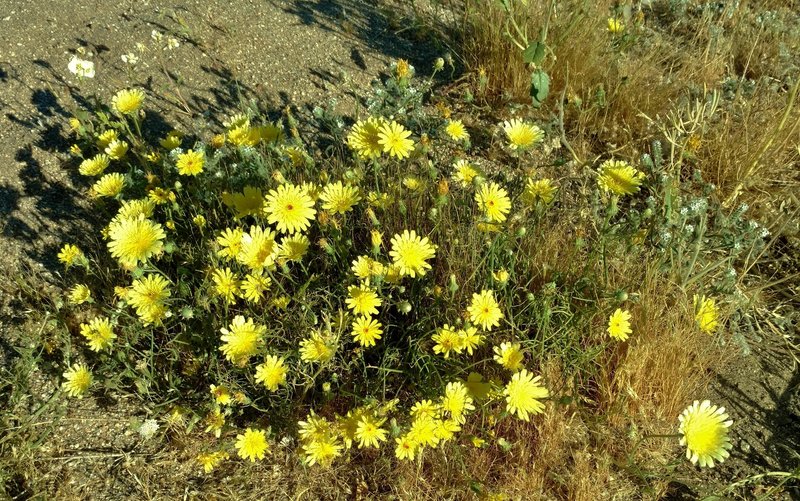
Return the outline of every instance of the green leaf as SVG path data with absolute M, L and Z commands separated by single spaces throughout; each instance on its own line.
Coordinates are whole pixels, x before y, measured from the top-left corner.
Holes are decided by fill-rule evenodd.
M 530 94 L 532 99 L 532 103 L 537 109 L 546 98 L 549 92 L 550 79 L 548 75 L 545 71 L 538 69 L 531 74 Z
M 532 63 L 537 65 L 537 66 L 541 64 L 544 59 L 546 46 L 544 42 L 539 41 L 535 41 L 530 43 L 523 53 L 523 58 L 526 63 Z

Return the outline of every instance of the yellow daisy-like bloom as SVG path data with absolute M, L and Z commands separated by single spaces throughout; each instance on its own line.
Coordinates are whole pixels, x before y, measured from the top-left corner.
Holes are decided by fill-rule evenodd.
M 213 396 L 216 403 L 222 405 L 229 405 L 232 401 L 232 396 L 229 389 L 224 386 L 218 386 L 214 384 L 210 384 L 210 391 L 212 396 Z
M 482 335 L 479 334 L 477 328 L 471 326 L 457 332 L 461 340 L 462 345 L 469 355 L 473 355 L 474 349 L 482 345 L 484 340 Z
M 69 302 L 76 305 L 82 304 L 91 300 L 91 292 L 87 285 L 83 284 L 78 284 L 71 288 L 69 294 Z
M 439 438 L 441 443 L 444 443 L 454 438 L 455 434 L 463 429 L 457 421 L 450 419 L 446 420 L 435 420 L 435 435 Z
M 238 219 L 251 215 L 256 215 L 261 212 L 264 204 L 264 198 L 261 190 L 251 186 L 245 186 L 242 193 L 222 193 L 222 202 L 228 207 L 233 209 L 236 213 L 235 218 Z
M 163 276 L 155 274 L 149 274 L 142 278 L 135 280 L 126 295 L 126 301 L 135 308 L 137 314 L 144 324 L 158 324 L 164 317 L 167 311 L 166 300 L 171 296 L 171 292 L 168 287 L 170 283 Z
M 228 328 L 221 328 L 223 345 L 219 348 L 224 354 L 227 360 L 237 365 L 242 366 L 255 354 L 266 332 L 266 327 L 262 325 L 254 323 L 252 319 L 237 315 L 233 320 Z
M 407 435 L 410 440 L 418 445 L 420 448 L 426 446 L 435 448 L 438 444 L 440 440 L 437 434 L 437 419 L 425 416 L 423 416 L 414 420 Z
M 122 115 L 130 115 L 138 112 L 142 105 L 145 97 L 144 93 L 138 89 L 128 89 L 117 92 L 112 99 L 112 108 L 118 113 Z
M 263 384 L 268 390 L 273 391 L 277 390 L 280 385 L 285 385 L 288 371 L 288 367 L 285 366 L 285 358 L 268 355 L 263 363 L 256 367 L 255 381 Z
M 106 147 L 104 151 L 108 155 L 110 159 L 117 160 L 123 158 L 128 151 L 129 147 L 128 143 L 124 141 L 120 140 L 114 140 Z
M 237 146 L 255 146 L 261 139 L 257 128 L 249 127 L 249 120 L 246 124 L 241 126 L 230 129 L 227 134 L 227 138 L 230 143 Z
M 465 347 L 463 341 L 463 339 L 455 329 L 447 324 L 445 324 L 432 336 L 432 340 L 436 343 L 433 348 L 433 351 L 437 354 L 442 354 L 446 360 L 449 357 L 451 353 L 461 353 Z
M 148 199 L 152 201 L 154 204 L 159 205 L 164 204 L 168 202 L 175 202 L 176 196 L 174 192 L 170 190 L 166 190 L 160 187 L 155 187 L 148 192 Z
M 473 180 L 481 173 L 465 159 L 460 159 L 454 163 L 454 170 L 451 177 L 456 182 L 462 187 L 465 188 L 473 184 Z
M 163 240 L 167 237 L 161 225 L 150 220 L 141 215 L 137 218 L 126 218 L 112 223 L 109 228 L 109 241 L 107 245 L 112 256 L 119 260 L 122 265 L 132 267 L 147 260 L 154 255 L 161 252 L 163 247 Z
M 728 434 L 728 430 L 732 423 L 724 408 L 713 405 L 706 399 L 704 402 L 695 401 L 687 408 L 683 412 L 679 418 L 680 423 L 679 431 L 682 436 L 680 444 L 687 447 L 687 458 L 694 464 L 698 464 L 702 467 L 713 467 L 716 461 L 721 463 L 730 455 L 728 449 L 732 448 Z
M 269 276 L 258 273 L 252 273 L 247 275 L 241 285 L 242 296 L 247 300 L 255 304 L 259 303 L 264 296 L 264 292 L 271 286 L 271 279 Z
M 85 256 L 81 250 L 76 246 L 72 244 L 65 244 L 61 249 L 58 255 L 58 260 L 62 263 L 67 267 L 73 266 L 75 263 L 86 260 Z
M 517 371 L 521 368 L 524 357 L 524 352 L 519 343 L 504 342 L 499 345 L 493 347 L 494 356 L 493 359 L 499 364 L 511 371 Z
M 160 141 L 160 145 L 167 150 L 170 151 L 182 145 L 183 134 L 178 131 L 170 131 L 164 139 Z
M 428 399 L 414 403 L 410 411 L 410 415 L 415 419 L 428 418 L 439 418 L 440 405 Z
M 514 150 L 523 150 L 529 148 L 537 143 L 542 141 L 544 134 L 543 130 L 537 126 L 515 118 L 509 121 L 503 122 L 503 128 L 509 141 L 509 147 Z
M 97 146 L 102 149 L 103 149 L 107 146 L 112 142 L 118 139 L 118 135 L 115 129 L 110 129 L 103 132 L 97 136 Z
M 124 186 L 124 176 L 119 173 L 111 173 L 103 176 L 92 186 L 91 190 L 92 196 L 103 197 L 115 197 L 121 192 Z
M 624 161 L 612 160 L 607 160 L 601 164 L 599 171 L 598 184 L 603 190 L 620 196 L 632 194 L 639 191 L 640 186 L 644 178 L 644 173 L 636 169 Z
M 419 237 L 414 230 L 404 230 L 402 234 L 397 234 L 392 237 L 391 242 L 392 248 L 389 254 L 393 259 L 394 264 L 399 267 L 400 274 L 404 276 L 407 275 L 413 278 L 418 275 L 423 276 L 432 266 L 426 261 L 435 257 L 435 246 L 430 243 L 427 237 Z
M 279 186 L 277 190 L 271 190 L 266 200 L 264 211 L 268 216 L 268 223 L 277 224 L 278 231 L 292 233 L 303 231 L 308 228 L 316 213 L 314 202 L 305 191 L 300 187 L 288 183 Z
M 300 262 L 305 255 L 310 245 L 310 241 L 305 235 L 299 234 L 294 234 L 296 235 L 287 236 L 282 239 L 279 250 L 279 258 L 281 262 L 290 261 Z
M 471 322 L 480 326 L 483 330 L 488 331 L 499 325 L 500 321 L 504 316 L 496 300 L 492 290 L 483 290 L 479 293 L 473 293 L 471 304 L 467 309 Z
M 548 206 L 554 199 L 557 187 L 553 185 L 551 180 L 546 178 L 539 180 L 528 179 L 522 198 L 524 202 L 530 205 L 534 205 L 540 202 Z
M 99 352 L 111 346 L 113 339 L 117 338 L 109 319 L 105 317 L 97 317 L 87 324 L 83 323 L 80 324 L 80 332 L 83 337 L 87 339 L 89 347 L 92 351 Z
M 259 271 L 265 268 L 270 269 L 274 266 L 275 260 L 279 251 L 279 247 L 275 240 L 276 234 L 269 228 L 266 229 L 253 225 L 248 233 L 243 233 L 241 240 L 241 249 L 237 257 L 238 261 L 244 264 L 253 270 Z
M 626 341 L 632 332 L 630 325 L 631 313 L 625 310 L 619 308 L 613 312 L 609 319 L 607 331 L 610 336 L 620 341 Z
M 351 210 L 361 199 L 358 187 L 343 185 L 341 181 L 326 185 L 319 197 L 323 201 L 322 208 L 334 213 L 343 214 Z
M 204 420 L 207 425 L 205 429 L 205 433 L 213 433 L 218 439 L 220 436 L 223 428 L 225 424 L 225 417 L 218 407 L 208 414 L 207 414 Z
M 247 428 L 244 434 L 238 434 L 235 446 L 239 455 L 243 459 L 248 459 L 253 462 L 264 458 L 269 449 L 269 445 L 267 441 L 265 432 L 263 430 Z
M 337 438 L 329 433 L 318 437 L 308 443 L 304 444 L 302 448 L 305 454 L 304 461 L 309 466 L 316 464 L 325 467 L 330 466 L 333 460 L 341 455 L 342 446 L 337 443 Z
M 352 324 L 352 333 L 354 340 L 358 342 L 361 346 L 368 347 L 376 345 L 376 340 L 380 339 L 382 334 L 381 324 L 377 320 L 364 316 L 359 316 Z
M 197 462 L 202 466 L 205 473 L 209 473 L 221 463 L 221 462 L 229 457 L 228 453 L 221 451 L 217 451 L 212 453 L 203 453 L 199 454 L 196 458 Z
M 336 350 L 335 340 L 319 331 L 314 330 L 309 337 L 300 342 L 300 352 L 301 360 L 308 362 L 315 362 L 324 363 L 330 361 Z
M 380 263 L 371 259 L 369 256 L 360 256 L 352 262 L 351 270 L 355 275 L 358 278 L 362 280 L 368 280 L 373 274 L 373 263 L 380 265 Z
M 176 166 L 180 175 L 195 176 L 202 172 L 205 164 L 205 156 L 204 152 L 190 149 L 179 155 L 176 161 Z
M 467 387 L 462 382 L 451 382 L 446 386 L 445 393 L 442 398 L 441 403 L 441 408 L 445 413 L 449 414 L 452 420 L 462 425 L 466 421 L 465 418 L 467 412 L 475 409 L 472 398 L 469 396 Z
M 367 316 L 378 314 L 378 308 L 382 303 L 376 292 L 368 286 L 363 284 L 360 286 L 352 286 L 348 287 L 348 297 L 346 300 L 346 304 L 349 309 L 353 310 L 355 314 Z
M 239 295 L 241 283 L 237 276 L 228 268 L 224 269 L 215 269 L 212 274 L 212 279 L 214 283 L 214 292 L 225 300 L 229 304 L 233 304 L 238 293 Z
M 244 230 L 240 228 L 227 228 L 221 232 L 215 241 L 222 247 L 217 252 L 217 256 L 234 259 L 237 259 L 242 249 L 242 241 L 244 234 Z
M 704 295 L 699 297 L 696 294 L 693 299 L 696 312 L 695 319 L 701 331 L 708 334 L 713 334 L 716 330 L 719 322 L 718 321 L 719 314 L 715 299 L 711 298 L 706 298 Z
M 615 35 L 619 35 L 624 31 L 625 27 L 624 23 L 620 20 L 611 16 L 607 21 L 608 31 Z
M 379 144 L 383 147 L 383 151 L 394 157 L 400 158 L 400 159 L 409 157 L 414 148 L 414 141 L 408 138 L 412 133 L 393 120 L 391 123 L 386 123 L 380 126 L 378 135 L 379 139 Z
M 461 120 L 449 120 L 445 128 L 445 130 L 449 137 L 455 141 L 469 140 L 469 135 Z
M 505 189 L 496 183 L 490 182 L 481 185 L 474 198 L 487 218 L 490 222 L 504 222 L 511 207 L 511 201 Z
M 348 145 L 362 158 L 377 158 L 382 154 L 383 150 L 379 134 L 380 128 L 388 122 L 381 117 L 371 117 L 364 121 L 358 121 L 353 127 L 347 138 Z
M 80 174 L 87 176 L 97 176 L 103 173 L 110 163 L 110 159 L 108 155 L 104 154 L 99 154 L 92 158 L 83 160 L 79 167 Z
M 114 218 L 118 220 L 127 219 L 134 219 L 143 216 L 147 218 L 151 217 L 154 209 L 155 205 L 150 199 L 137 199 L 135 200 L 130 200 L 124 201 L 117 214 L 118 215 Z
M 395 454 L 398 459 L 413 461 L 419 447 L 417 443 L 410 438 L 408 434 L 406 434 L 399 437 L 395 438 L 396 445 Z
M 376 448 L 380 448 L 380 442 L 386 441 L 387 431 L 379 427 L 384 423 L 385 419 L 379 420 L 370 415 L 366 415 L 361 417 L 357 427 L 355 435 L 358 441 L 359 448 L 371 447 Z
M 516 414 L 519 418 L 525 421 L 529 421 L 529 414 L 540 414 L 544 409 L 544 405 L 540 400 L 548 397 L 549 393 L 547 389 L 539 383 L 541 379 L 540 375 L 534 378 L 527 370 L 523 369 L 513 375 L 511 379 L 504 389 L 504 395 L 506 395 L 507 411 L 512 414 Z
M 78 398 L 82 398 L 92 384 L 92 375 L 87 366 L 83 364 L 75 364 L 62 374 L 65 379 L 61 386 L 70 397 Z
M 198 214 L 192 218 L 192 221 L 195 225 L 196 226 L 201 229 L 205 227 L 207 223 L 206 219 L 202 214 Z

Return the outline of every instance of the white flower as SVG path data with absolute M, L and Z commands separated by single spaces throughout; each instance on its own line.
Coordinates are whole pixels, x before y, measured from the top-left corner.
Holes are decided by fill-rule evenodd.
M 132 66 L 136 65 L 139 61 L 139 57 L 134 53 L 130 52 L 132 53 L 124 54 L 120 57 L 124 62 Z
M 68 65 L 68 68 L 70 72 L 82 78 L 93 78 L 95 75 L 95 70 L 94 63 L 90 61 L 81 59 L 77 56 L 73 56 Z
M 158 430 L 159 426 L 158 421 L 154 419 L 148 419 L 143 422 L 139 429 L 139 433 L 143 439 L 147 440 L 153 437 Z
M 165 50 L 172 50 L 180 46 L 179 40 L 173 37 L 169 37 L 166 45 Z
M 163 38 L 163 34 L 154 29 L 151 33 L 151 38 L 156 42 L 161 42 Z

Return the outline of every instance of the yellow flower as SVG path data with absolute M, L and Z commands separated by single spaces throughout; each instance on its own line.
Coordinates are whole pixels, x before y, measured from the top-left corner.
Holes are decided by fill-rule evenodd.
M 247 275 L 241 285 L 242 296 L 248 301 L 258 304 L 262 298 L 263 300 L 264 292 L 271 286 L 271 279 L 269 276 L 258 273 L 252 273 Z
M 538 180 L 528 179 L 525 189 L 522 196 L 524 202 L 530 205 L 534 205 L 540 201 L 546 205 L 549 205 L 554 199 L 557 188 L 552 185 L 552 181 L 549 179 L 544 179 Z
M 457 332 L 457 333 L 461 339 L 462 344 L 469 355 L 473 354 L 474 349 L 483 344 L 483 336 L 479 334 L 477 328 L 471 326 Z
M 279 254 L 279 258 L 281 262 L 288 261 L 293 261 L 300 262 L 310 246 L 310 242 L 306 236 L 301 234 L 296 234 L 289 236 L 285 236 L 280 243 Z
M 110 159 L 108 155 L 104 154 L 99 154 L 92 158 L 83 160 L 79 167 L 80 174 L 87 176 L 97 176 L 103 173 L 110 163 Z
M 356 341 L 362 346 L 366 347 L 375 346 L 377 340 L 381 338 L 382 330 L 381 325 L 378 321 L 365 316 L 359 316 L 352 324 L 352 334 L 355 341 Z
M 343 214 L 351 210 L 361 199 L 358 187 L 354 187 L 347 185 L 343 185 L 341 181 L 336 181 L 338 182 L 326 185 L 319 197 L 323 201 L 322 208 L 335 213 Z
M 94 196 L 105 197 L 115 197 L 121 192 L 124 186 L 124 176 L 119 173 L 111 173 L 103 176 L 93 185 L 91 191 Z
M 464 126 L 461 120 L 448 120 L 445 130 L 449 137 L 455 141 L 469 140 L 469 135 Z
M 106 147 L 104 151 L 108 155 L 110 159 L 118 160 L 125 156 L 129 148 L 129 146 L 127 142 L 120 140 L 114 140 Z
M 237 146 L 255 146 L 260 140 L 258 130 L 249 126 L 249 120 L 247 123 L 229 130 L 227 136 L 229 142 Z
M 639 191 L 639 188 L 644 178 L 644 173 L 637 170 L 624 161 L 612 160 L 607 160 L 601 164 L 599 171 L 598 184 L 606 192 L 611 192 L 617 195 L 625 195 L 632 194 Z
M 408 176 L 403 179 L 402 183 L 408 190 L 413 191 L 419 191 L 423 187 L 423 183 L 417 178 L 412 176 Z
M 352 262 L 351 270 L 355 275 L 358 278 L 362 280 L 368 280 L 373 274 L 376 265 L 382 267 L 380 263 L 371 259 L 369 256 L 360 256 Z
M 226 228 L 219 235 L 215 241 L 222 247 L 217 251 L 217 255 L 221 257 L 225 257 L 233 259 L 237 259 L 242 249 L 242 241 L 244 234 L 243 229 L 239 228 L 232 229 L 230 228 Z
M 216 437 L 219 438 L 221 434 L 222 429 L 225 424 L 225 418 L 219 408 L 216 408 L 205 417 L 205 421 L 207 425 L 205 429 L 205 432 L 209 433 L 213 432 Z M 228 395 L 228 403 L 230 403 L 230 395 Z
M 215 269 L 212 274 L 212 279 L 214 283 L 214 292 L 225 300 L 229 304 L 234 304 L 236 295 L 239 294 L 241 284 L 237 276 L 228 268 L 223 269 Z
M 252 319 L 237 315 L 233 320 L 228 328 L 221 328 L 223 345 L 219 348 L 224 354 L 227 360 L 237 365 L 242 366 L 255 354 L 259 346 L 262 342 L 267 329 L 263 325 L 255 324 Z
M 499 270 L 492 272 L 493 279 L 501 285 L 505 285 L 508 281 L 510 277 L 509 272 L 504 268 L 499 269 Z
M 263 459 L 269 450 L 269 445 L 267 441 L 265 432 L 263 430 L 247 428 L 244 434 L 238 434 L 235 446 L 241 459 L 248 459 L 254 462 L 258 459 Z
M 81 335 L 89 341 L 89 346 L 92 351 L 99 352 L 110 347 L 112 342 L 117 336 L 113 331 L 113 327 L 107 317 L 97 317 L 89 322 L 89 324 L 81 323 L 80 328 Z
M 370 233 L 371 242 L 373 250 L 375 253 L 379 252 L 383 242 L 383 233 L 377 230 L 373 229 Z
M 279 250 L 279 247 L 275 240 L 275 234 L 270 228 L 264 229 L 254 225 L 250 229 L 249 233 L 243 233 L 241 240 L 241 249 L 237 257 L 238 261 L 244 264 L 253 270 L 259 271 L 264 268 L 271 269 L 274 265 L 275 259 Z
M 466 386 L 460 382 L 451 382 L 446 386 L 445 393 L 442 398 L 441 403 L 441 408 L 445 413 L 449 414 L 451 419 L 456 422 L 462 424 L 465 422 L 465 416 L 468 411 L 475 409 L 472 398 L 469 395 Z
M 268 355 L 263 363 L 256 367 L 255 381 L 263 384 L 268 390 L 273 391 L 277 390 L 280 385 L 285 385 L 288 369 L 285 365 L 285 359 L 270 355 Z
M 145 262 L 154 255 L 161 252 L 163 247 L 163 241 L 166 237 L 162 226 L 141 215 L 137 218 L 126 218 L 112 223 L 109 227 L 109 241 L 107 245 L 113 257 L 117 258 L 123 266 L 134 266 L 141 262 Z
M 519 343 L 503 342 L 498 346 L 494 346 L 493 350 L 495 355 L 493 357 L 496 362 L 511 371 L 518 371 L 521 367 L 524 357 L 524 353 Z
M 451 352 L 460 353 L 462 352 L 464 348 L 463 339 L 454 328 L 445 323 L 432 337 L 432 340 L 436 343 L 433 348 L 434 352 L 437 354 L 442 354 L 445 359 L 449 358 Z
M 180 146 L 182 142 L 183 134 L 177 131 L 170 131 L 164 139 L 160 141 L 160 145 L 167 150 L 170 151 Z
M 126 300 L 135 308 L 137 314 L 145 325 L 150 324 L 159 324 L 167 312 L 166 300 L 172 295 L 168 287 L 169 283 L 165 278 L 160 275 L 154 274 L 148 274 L 142 278 L 134 281 L 126 296 Z
M 407 138 L 412 134 L 401 125 L 393 121 L 390 123 L 386 123 L 380 126 L 378 135 L 379 139 L 379 144 L 383 147 L 383 151 L 394 157 L 401 158 L 407 158 L 414 149 L 414 141 Z
M 228 207 L 233 209 L 236 213 L 235 218 L 238 219 L 250 215 L 256 215 L 260 213 L 263 207 L 264 201 L 263 195 L 260 189 L 250 186 L 245 186 L 242 193 L 222 193 L 222 202 Z
M 336 457 L 341 455 L 342 446 L 337 443 L 336 437 L 329 434 L 325 434 L 316 438 L 308 443 L 304 444 L 302 448 L 305 454 L 304 461 L 308 466 L 318 464 L 324 467 L 328 467 Z
M 333 356 L 336 349 L 335 341 L 328 336 L 322 334 L 320 331 L 314 330 L 309 337 L 300 342 L 300 350 L 301 360 L 308 362 L 317 362 L 324 363 L 329 361 Z
M 436 447 L 440 440 L 437 434 L 437 420 L 431 417 L 423 416 L 414 420 L 408 433 L 407 437 L 420 448 L 424 446 Z M 454 399 L 454 405 L 458 405 L 459 401 Z
M 607 331 L 610 336 L 620 341 L 626 341 L 632 332 L 630 325 L 631 314 L 626 310 L 618 309 L 610 316 Z
M 355 314 L 366 316 L 374 315 L 378 314 L 378 308 L 382 303 L 376 292 L 367 285 L 351 286 L 348 289 L 348 297 L 346 300 L 346 304 L 349 309 L 353 310 Z
M 79 284 L 71 288 L 69 294 L 69 299 L 70 303 L 77 305 L 82 304 L 86 302 L 91 300 L 91 292 L 87 285 L 83 284 Z
M 199 454 L 196 458 L 197 462 L 202 466 L 205 473 L 209 473 L 224 460 L 229 457 L 228 453 L 221 451 L 217 451 L 212 453 L 203 453 Z
M 83 364 L 75 364 L 62 374 L 65 380 L 62 384 L 64 391 L 71 397 L 82 398 L 91 385 L 93 380 L 92 375 L 88 368 Z
M 116 220 L 129 219 L 135 219 L 141 216 L 148 218 L 152 216 L 155 205 L 150 199 L 137 199 L 135 200 L 131 200 L 123 201 L 122 205 L 117 213 Z
M 624 23 L 620 20 L 613 17 L 607 18 L 608 31 L 615 35 L 619 35 L 624 31 L 625 27 Z
M 695 294 L 694 299 L 695 311 L 696 309 L 695 319 L 701 331 L 705 333 L 712 334 L 716 331 L 718 324 L 718 310 L 715 299 L 711 298 L 706 298 L 704 295 L 699 297 Z
M 413 68 L 406 59 L 398 59 L 395 64 L 395 73 L 398 79 L 404 80 L 410 78 L 413 74 Z
M 206 226 L 207 222 L 206 218 L 201 214 L 198 214 L 192 218 L 192 221 L 197 227 L 202 229 Z
M 444 443 L 454 438 L 455 434 L 461 430 L 460 424 L 455 420 L 449 419 L 451 420 L 438 420 L 434 421 L 435 425 L 435 435 L 439 438 L 441 443 Z
M 416 455 L 419 446 L 407 434 L 399 437 L 395 438 L 396 445 L 395 454 L 398 459 L 413 461 Z
M 479 293 L 473 293 L 471 304 L 467 309 L 471 322 L 475 324 L 480 325 L 483 330 L 489 331 L 494 327 L 498 326 L 500 321 L 504 316 L 495 298 L 493 290 L 483 290 Z
M 81 122 L 78 118 L 74 117 L 71 117 L 68 122 L 71 130 L 76 131 L 81 127 Z
M 211 139 L 209 144 L 210 144 L 212 148 L 216 149 L 220 149 L 224 147 L 226 139 L 224 134 L 215 134 Z
M 74 265 L 76 262 L 85 261 L 86 258 L 82 251 L 76 246 L 72 244 L 65 244 L 61 249 L 57 257 L 60 262 L 64 264 L 67 268 Z
M 97 144 L 99 148 L 103 149 L 107 146 L 112 142 L 118 139 L 118 135 L 115 129 L 110 129 L 103 132 L 97 136 Z
M 142 106 L 145 96 L 141 90 L 137 89 L 128 89 L 117 92 L 112 99 L 112 108 L 118 113 L 124 115 L 128 115 L 136 113 Z
M 159 205 L 172 201 L 174 202 L 176 199 L 175 193 L 170 190 L 166 190 L 160 187 L 155 187 L 148 192 L 148 199 L 152 201 L 154 204 Z
M 435 246 L 430 243 L 427 237 L 419 237 L 414 230 L 404 230 L 402 234 L 397 234 L 392 237 L 391 242 L 392 248 L 389 254 L 393 259 L 394 264 L 399 267 L 399 271 L 400 275 L 407 275 L 413 278 L 418 275 L 423 276 L 432 266 L 426 261 L 435 257 Z
M 432 400 L 423 400 L 415 403 L 412 407 L 410 413 L 413 419 L 430 418 L 439 418 L 440 405 L 432 402 Z
M 503 122 L 503 128 L 509 141 L 509 147 L 514 150 L 520 150 L 528 148 L 543 140 L 544 134 L 543 130 L 537 126 L 515 118 L 509 121 Z
M 381 442 L 387 441 L 386 440 L 387 431 L 381 428 L 380 427 L 385 420 L 379 420 L 370 415 L 366 415 L 361 417 L 357 427 L 356 434 L 359 444 L 359 448 L 371 447 L 375 448 L 379 448 Z
M 713 467 L 715 461 L 722 463 L 729 455 L 728 449 L 732 448 L 728 434 L 728 429 L 733 423 L 725 412 L 725 408 L 716 406 L 706 400 L 702 402 L 696 401 L 682 412 L 679 418 L 680 423 L 679 431 L 682 436 L 679 444 L 687 446 L 687 458 L 694 464 L 698 464 L 702 467 Z
M 504 222 L 511 206 L 511 202 L 505 189 L 500 186 L 497 183 L 492 182 L 481 185 L 474 198 L 487 218 L 490 222 Z
M 371 117 L 364 121 L 358 121 L 353 127 L 347 138 L 347 142 L 351 149 L 355 150 L 360 157 L 365 158 L 376 158 L 380 156 L 383 150 L 380 140 L 379 131 L 382 126 L 388 122 L 381 117 Z
M 278 231 L 292 233 L 303 231 L 308 228 L 317 211 L 313 208 L 314 202 L 302 188 L 291 184 L 283 184 L 276 190 L 271 190 L 266 200 L 264 211 L 268 216 L 268 223 L 277 224 Z
M 202 172 L 205 164 L 205 157 L 204 152 L 190 149 L 178 156 L 176 162 L 176 166 L 180 175 L 196 176 Z
M 540 376 L 535 377 L 524 369 L 513 375 L 511 379 L 504 389 L 504 395 L 506 395 L 507 411 L 512 414 L 516 413 L 519 418 L 525 421 L 529 420 L 528 414 L 540 414 L 544 409 L 544 405 L 539 401 L 549 396 L 548 390 L 538 382 L 542 379 Z
M 463 187 L 470 186 L 473 182 L 474 178 L 481 173 L 465 159 L 462 159 L 455 162 L 452 177 L 453 180 Z
M 223 386 L 218 386 L 214 384 L 210 384 L 210 391 L 215 400 L 216 403 L 222 405 L 229 405 L 232 401 L 232 397 L 230 391 L 227 387 Z

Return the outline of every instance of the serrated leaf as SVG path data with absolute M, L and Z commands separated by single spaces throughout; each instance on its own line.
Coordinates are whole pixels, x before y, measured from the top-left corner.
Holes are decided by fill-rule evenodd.
M 535 41 L 530 43 L 523 53 L 523 58 L 526 63 L 530 63 L 540 65 L 544 59 L 546 46 L 544 42 L 539 41 Z
M 530 94 L 532 99 L 532 103 L 534 107 L 538 108 L 545 99 L 549 93 L 549 88 L 550 80 L 549 76 L 545 71 L 538 69 L 531 74 Z

